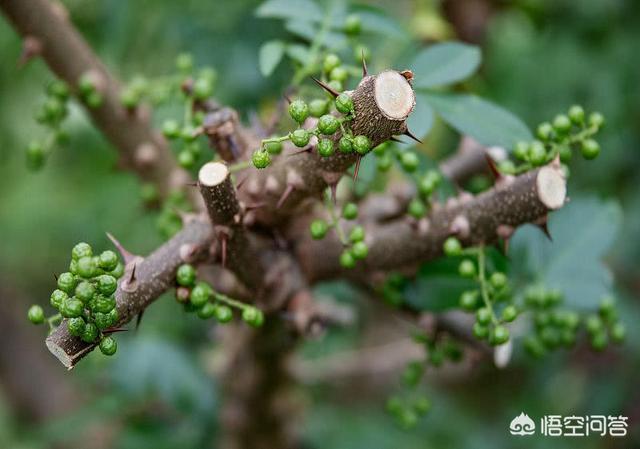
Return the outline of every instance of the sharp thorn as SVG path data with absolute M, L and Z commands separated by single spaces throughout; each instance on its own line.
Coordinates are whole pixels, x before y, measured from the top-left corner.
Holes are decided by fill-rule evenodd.
M 397 138 L 392 136 L 388 140 L 398 143 L 406 144 L 407 143 Z
M 131 284 L 134 282 L 135 282 L 135 274 L 137 266 L 136 262 L 135 264 L 134 262 L 128 281 L 128 283 Z
M 510 243 L 510 239 L 508 238 L 504 239 L 503 240 L 502 251 L 505 256 L 508 256 L 508 254 Z
M 361 55 L 363 78 L 367 76 L 368 74 L 368 72 L 365 58 L 364 49 L 361 49 Z
M 240 154 L 240 150 L 233 135 L 227 137 L 227 142 L 231 150 L 233 160 L 237 160 Z
M 246 205 L 245 207 L 245 211 L 249 211 L 258 209 L 263 207 L 267 205 L 266 204 L 265 202 L 254 203 L 256 204 Z
M 537 225 L 539 228 L 544 234 L 548 239 L 548 240 L 552 242 L 554 240 L 553 239 L 550 233 L 547 222 L 545 221 L 546 222 Z
M 358 156 L 358 159 L 357 159 L 354 171 L 353 181 L 356 182 L 357 180 L 360 165 L 362 157 L 363 156 Z
M 422 143 L 422 141 L 415 136 L 408 128 L 403 134 L 409 137 L 419 143 Z
M 312 76 L 312 79 L 321 87 L 336 98 L 340 94 L 331 87 L 322 81 Z
M 247 175 L 236 183 L 236 189 L 237 191 L 241 190 L 245 183 L 249 177 L 248 175 Z
M 185 186 L 190 187 L 199 187 L 199 183 L 197 182 L 188 182 L 184 184 Z
M 292 184 L 288 184 L 284 191 L 283 192 L 276 205 L 276 209 L 280 209 L 286 200 L 293 191 L 295 188 Z
M 289 93 L 285 93 L 284 92 L 283 97 L 289 105 L 292 101 L 291 100 L 288 94 Z
M 142 310 L 137 316 L 135 328 L 136 332 L 137 331 L 140 325 L 142 318 L 144 314 L 144 310 Z
M 310 153 L 312 148 L 311 145 L 300 150 L 298 150 L 292 153 L 287 154 L 287 157 L 296 156 L 305 153 Z
M 227 248 L 227 237 L 228 236 L 224 235 L 221 238 L 221 260 L 222 268 L 226 268 Z
M 112 328 L 104 329 L 102 332 L 105 334 L 109 334 L 128 331 L 129 330 L 121 327 L 117 328 Z
M 126 250 L 123 246 L 113 235 L 108 232 L 106 234 L 109 239 L 116 248 L 123 258 L 125 262 L 125 265 L 132 261 L 136 256 L 130 252 Z
M 337 183 L 334 183 L 329 186 L 330 187 L 330 191 L 331 199 L 334 205 L 334 207 L 337 203 Z
M 53 276 L 57 283 L 58 277 L 55 273 L 54 273 L 53 272 Z
M 499 171 L 495 162 L 491 156 L 487 153 L 485 152 L 484 156 L 488 164 L 490 170 L 496 181 L 501 179 L 503 176 L 501 172 Z

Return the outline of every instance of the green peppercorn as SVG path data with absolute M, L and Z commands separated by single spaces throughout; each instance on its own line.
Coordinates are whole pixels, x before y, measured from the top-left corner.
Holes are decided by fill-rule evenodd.
M 462 252 L 462 246 L 460 242 L 457 238 L 453 237 L 448 237 L 443 244 L 443 248 L 445 255 L 451 257 L 460 255 Z
M 110 327 L 116 325 L 118 321 L 119 315 L 116 307 L 114 307 L 111 311 L 107 313 L 107 315 L 109 322 L 108 326 Z
M 520 160 L 525 160 L 528 158 L 529 150 L 529 144 L 526 142 L 521 141 L 516 143 L 513 154 L 516 158 Z
M 472 332 L 473 334 L 476 338 L 481 340 L 487 338 L 489 335 L 489 327 L 478 322 L 475 322 L 472 328 Z
M 177 56 L 175 64 L 177 69 L 183 72 L 189 72 L 193 67 L 193 58 L 191 54 L 187 53 L 181 53 Z
M 476 313 L 476 319 L 477 323 L 481 324 L 486 326 L 487 325 L 491 322 L 492 316 L 491 312 L 487 307 L 483 307 L 483 308 L 478 309 Z
M 542 341 L 546 347 L 552 349 L 557 347 L 561 344 L 560 332 L 556 329 L 551 326 L 547 326 L 539 329 L 539 335 Z
M 342 217 L 348 220 L 353 220 L 357 218 L 358 214 L 358 205 L 352 202 L 348 202 L 343 206 L 342 213 Z
M 222 323 L 226 323 L 230 321 L 233 317 L 233 313 L 230 307 L 229 307 L 225 305 L 217 305 L 215 313 L 215 317 L 218 322 Z
M 355 267 L 356 261 L 354 257 L 350 251 L 346 250 L 341 253 L 339 261 L 341 266 L 344 268 L 350 269 Z
M 290 134 L 290 138 L 293 144 L 298 147 L 305 147 L 309 142 L 311 137 L 311 133 L 304 129 L 297 129 Z
M 418 184 L 418 189 L 421 195 L 427 197 L 431 195 L 435 190 L 440 182 L 441 178 L 438 172 L 434 170 L 429 170 L 420 180 Z
M 113 270 L 117 265 L 119 260 L 115 252 L 110 250 L 106 250 L 101 253 L 98 260 L 98 266 L 103 269 L 107 271 Z
M 569 119 L 575 124 L 578 125 L 582 124 L 584 121 L 585 116 L 585 112 L 583 108 L 581 106 L 577 105 L 572 105 L 574 106 L 571 106 L 568 112 Z
M 345 136 L 344 136 L 340 138 L 338 145 L 340 152 L 345 153 L 351 153 L 353 150 L 352 140 L 349 138 Z
M 184 141 L 188 143 L 193 142 L 197 138 L 197 134 L 195 128 L 192 126 L 188 124 L 183 127 L 180 132 L 180 136 Z
M 77 261 L 81 258 L 86 257 L 93 257 L 93 252 L 91 247 L 88 243 L 80 242 L 74 246 L 71 253 L 72 259 Z
M 329 139 L 320 139 L 317 146 L 317 150 L 319 155 L 323 157 L 328 157 L 334 154 L 335 151 L 333 141 Z
M 591 315 L 587 317 L 585 325 L 588 332 L 593 335 L 597 333 L 602 331 L 604 327 L 603 323 L 599 316 L 595 315 Z
M 87 105 L 90 109 L 96 109 L 103 105 L 104 99 L 101 93 L 94 91 L 89 94 L 85 97 L 85 101 Z
M 178 138 L 181 134 L 181 130 L 179 125 L 177 121 L 173 120 L 165 120 L 162 126 L 162 132 L 165 137 L 169 139 L 173 139 Z
M 336 109 L 341 113 L 346 114 L 352 112 L 354 108 L 354 104 L 352 99 L 350 95 L 346 93 L 341 93 L 335 100 Z
M 459 302 L 460 307 L 468 311 L 475 310 L 478 304 L 478 299 L 479 299 L 477 290 L 473 290 L 469 291 L 466 291 L 462 293 L 460 297 Z
M 197 316 L 202 319 L 207 319 L 211 318 L 215 315 L 217 306 L 210 302 L 206 302 L 197 312 Z
M 515 174 L 516 170 L 515 164 L 510 160 L 504 160 L 499 163 L 498 168 L 499 172 L 505 174 Z
M 96 312 L 93 315 L 93 321 L 100 330 L 106 329 L 110 327 L 111 325 L 111 321 L 110 317 L 108 313 Z
M 309 111 L 311 116 L 318 118 L 327 113 L 328 109 L 328 101 L 324 99 L 313 99 L 309 104 Z
M 502 289 L 507 285 L 508 279 L 507 277 L 504 273 L 500 272 L 496 272 L 491 275 L 491 276 L 489 280 L 491 285 L 497 290 L 501 290 Z
M 590 114 L 589 119 L 589 125 L 598 128 L 602 127 L 604 123 L 604 117 L 601 113 L 597 112 L 594 112 Z
M 534 166 L 538 166 L 543 165 L 546 161 L 546 150 L 542 142 L 538 141 L 533 141 L 529 147 L 529 160 Z
M 363 227 L 359 225 L 353 227 L 349 234 L 349 240 L 353 243 L 363 241 L 365 237 L 365 232 Z
M 190 302 L 193 306 L 197 307 L 201 307 L 208 302 L 213 292 L 211 287 L 206 282 L 200 282 L 192 289 L 190 297 Z
M 32 141 L 27 147 L 26 152 L 26 160 L 28 168 L 32 170 L 37 170 L 41 168 L 44 164 L 46 153 L 45 149 L 42 144 L 36 141 Z
M 540 124 L 537 129 L 536 134 L 541 140 L 545 141 L 550 140 L 553 136 L 554 129 L 552 125 L 547 122 L 543 122 L 545 123 Z
M 410 173 L 415 172 L 419 165 L 419 159 L 416 153 L 412 152 L 404 152 L 400 157 L 400 164 L 404 170 Z
M 101 339 L 99 344 L 99 348 L 102 353 L 107 356 L 111 356 L 115 354 L 117 350 L 117 343 L 112 337 L 108 336 Z
M 323 62 L 323 68 L 326 73 L 330 73 L 333 69 L 337 67 L 341 64 L 341 60 L 340 59 L 337 55 L 331 53 L 327 55 L 326 55 Z
M 110 274 L 113 276 L 117 279 L 118 279 L 123 276 L 124 272 L 124 265 L 120 262 L 118 262 L 115 269 L 111 270 Z
M 57 281 L 58 288 L 68 294 L 73 294 L 76 286 L 76 279 L 73 274 L 69 272 L 66 272 L 59 275 Z
M 59 309 L 64 301 L 67 300 L 68 296 L 65 292 L 59 289 L 55 289 L 52 293 L 50 297 L 50 303 L 54 308 Z
M 183 264 L 178 267 L 176 274 L 176 280 L 179 285 L 188 287 L 194 285 L 196 278 L 196 270 L 192 265 L 188 264 Z
M 281 153 L 283 148 L 283 146 L 282 142 L 276 141 L 272 141 L 270 142 L 266 142 L 263 146 L 266 151 L 270 154 L 273 155 L 277 155 Z
M 72 336 L 79 337 L 81 336 L 84 330 L 85 326 L 85 320 L 81 317 L 69 318 L 67 322 L 67 327 L 68 331 Z
M 254 166 L 258 169 L 263 169 L 269 166 L 271 162 L 271 159 L 269 154 L 267 151 L 257 150 L 252 153 L 252 162 Z
M 471 278 L 475 276 L 476 272 L 475 266 L 473 262 L 469 259 L 463 259 L 459 265 L 458 270 L 459 273 L 462 277 Z
M 297 123 L 302 124 L 306 120 L 309 115 L 309 107 L 304 101 L 300 100 L 294 100 L 289 106 L 288 111 L 292 119 Z
M 525 339 L 524 344 L 525 349 L 533 356 L 538 358 L 543 356 L 546 352 L 544 345 L 538 337 L 534 336 L 530 336 Z
M 108 313 L 116 307 L 116 299 L 112 296 L 108 296 L 98 295 L 91 301 L 90 306 L 93 312 Z
M 351 253 L 355 259 L 365 259 L 367 256 L 369 251 L 368 247 L 364 241 L 357 241 L 359 242 L 355 242 L 351 248 Z
M 344 91 L 343 90 L 343 85 L 340 81 L 334 80 L 330 80 L 328 84 L 332 89 L 338 92 Z
M 611 328 L 610 332 L 612 341 L 619 344 L 623 342 L 626 336 L 626 329 L 623 323 L 617 322 L 616 322 Z
M 509 305 L 502 310 L 501 316 L 502 320 L 506 322 L 510 322 L 514 321 L 518 314 L 517 310 L 514 305 Z
M 63 302 L 60 311 L 63 317 L 68 318 L 78 317 L 82 314 L 83 310 L 83 305 L 81 301 L 72 297 Z
M 361 29 L 361 20 L 359 15 L 351 14 L 346 17 L 344 25 L 344 30 L 346 34 L 351 35 L 356 35 L 360 33 Z
M 325 114 L 319 118 L 317 126 L 320 132 L 325 135 L 331 135 L 335 133 L 340 127 L 340 123 L 338 119 L 334 116 L 330 114 Z
M 260 327 L 264 322 L 264 316 L 261 310 L 251 306 L 248 306 L 243 309 L 242 314 L 242 319 L 248 324 L 253 327 Z
M 136 92 L 129 88 L 126 88 L 121 91 L 120 96 L 120 101 L 123 107 L 129 109 L 133 109 L 138 106 L 140 99 Z
M 415 218 L 419 219 L 423 217 L 426 213 L 427 209 L 424 203 L 418 198 L 413 198 L 408 206 L 408 214 Z
M 371 50 L 367 47 L 363 45 L 359 44 L 354 47 L 353 52 L 353 58 L 354 60 L 359 62 L 364 58 L 365 61 L 371 59 Z
M 607 333 L 601 330 L 592 335 L 590 341 L 592 348 L 596 351 L 602 351 L 606 348 L 608 341 Z
M 573 155 L 571 148 L 567 145 L 561 145 L 559 148 L 559 154 L 561 162 L 566 163 L 568 163 L 571 159 Z
M 555 131 L 559 134 L 566 134 L 571 128 L 571 120 L 565 114 L 560 114 L 555 117 L 553 121 L 553 127 Z
M 310 225 L 310 231 L 313 239 L 319 240 L 324 238 L 328 230 L 328 224 L 323 220 L 314 220 Z
M 582 142 L 581 149 L 581 153 L 585 159 L 589 160 L 593 160 L 599 155 L 600 151 L 600 146 L 596 140 L 592 139 L 587 139 Z
M 108 296 L 112 294 L 116 291 L 117 287 L 117 281 L 115 277 L 111 275 L 107 274 L 103 274 L 98 277 L 97 281 L 98 291 L 102 294 Z
M 510 335 L 509 331 L 506 327 L 501 325 L 497 325 L 490 334 L 490 343 L 493 345 L 500 345 L 506 343 L 509 339 Z
M 96 275 L 97 271 L 97 260 L 91 257 L 83 257 L 77 260 L 77 271 L 79 276 L 87 279 L 92 277 Z
M 425 397 L 421 397 L 416 400 L 414 404 L 414 408 L 419 415 L 424 415 L 430 411 L 432 406 L 431 407 L 431 402 Z
M 201 100 L 205 100 L 212 95 L 213 91 L 213 84 L 211 79 L 207 78 L 199 78 L 194 81 L 193 87 L 193 95 L 196 99 Z
M 335 81 L 341 82 L 342 83 L 347 80 L 348 76 L 348 72 L 344 67 L 340 66 L 339 66 L 332 69 L 329 75 L 330 80 Z
M 39 324 L 43 323 L 45 319 L 44 312 L 41 306 L 37 305 L 33 305 L 29 308 L 28 313 L 28 318 L 31 323 L 35 324 Z
M 49 85 L 47 90 L 49 94 L 58 98 L 58 99 L 65 100 L 69 97 L 69 89 L 65 83 L 59 80 L 55 80 Z
M 194 165 L 196 161 L 195 157 L 193 153 L 187 150 L 183 150 L 179 152 L 178 157 L 178 163 L 182 168 L 187 169 L 191 169 Z
M 357 153 L 363 155 L 369 152 L 371 148 L 371 142 L 368 137 L 363 135 L 358 135 L 353 140 L 353 146 Z
M 87 303 L 92 300 L 96 292 L 96 290 L 93 284 L 87 281 L 81 281 L 77 286 L 75 290 L 75 297 L 84 303 Z

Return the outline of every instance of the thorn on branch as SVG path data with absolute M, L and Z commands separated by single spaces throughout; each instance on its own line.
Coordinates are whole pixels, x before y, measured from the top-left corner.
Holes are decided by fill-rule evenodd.
M 125 266 L 138 257 L 134 254 L 125 249 L 124 247 L 111 233 L 107 232 L 106 234 L 109 239 L 116 248 L 124 260 Z
M 363 78 L 367 76 L 368 74 L 368 72 L 365 57 L 364 49 L 362 49 L 361 52 L 362 71 L 362 76 Z
M 415 136 L 408 128 L 403 134 L 409 137 L 415 141 L 419 143 L 422 143 L 422 141 Z
M 276 209 L 280 209 L 286 200 L 295 189 L 295 186 L 292 184 L 287 184 L 287 185 L 285 189 L 279 199 L 276 205 Z
M 39 39 L 33 36 L 26 36 L 23 42 L 23 46 L 21 54 L 18 60 L 18 67 L 21 68 L 25 66 L 29 62 L 33 59 L 41 54 L 42 48 L 42 44 Z
M 336 97 L 340 94 L 339 93 L 331 87 L 322 81 L 312 76 L 312 79 L 321 87 L 333 96 Z

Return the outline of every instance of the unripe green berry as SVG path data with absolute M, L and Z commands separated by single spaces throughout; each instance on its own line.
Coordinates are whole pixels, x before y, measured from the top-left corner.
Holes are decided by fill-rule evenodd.
M 194 142 L 197 137 L 197 133 L 195 128 L 192 125 L 188 124 L 182 128 L 180 132 L 180 136 L 185 142 L 189 143 Z
M 530 336 L 525 339 L 524 344 L 525 349 L 533 356 L 538 358 L 543 356 L 547 352 L 543 343 L 538 337 L 534 336 Z
M 340 138 L 338 145 L 340 152 L 345 153 L 350 153 L 353 151 L 353 147 L 351 139 L 345 136 L 344 136 Z
M 213 91 L 213 84 L 211 79 L 207 78 L 199 78 L 194 81 L 193 87 L 193 95 L 196 99 L 201 100 L 205 100 L 212 95 Z
M 61 307 L 60 312 L 64 318 L 70 318 L 77 317 L 81 315 L 83 311 L 83 306 L 82 302 L 77 299 L 73 298 L 69 298 L 68 300 L 64 301 Z
M 217 305 L 215 312 L 215 316 L 217 321 L 221 323 L 226 323 L 230 321 L 233 317 L 233 313 L 230 307 L 229 307 L 225 305 Z
M 338 92 L 344 91 L 343 90 L 343 84 L 339 81 L 335 80 L 331 80 L 328 84 L 332 89 Z
M 323 68 L 326 73 L 330 73 L 334 68 L 338 67 L 341 63 L 341 61 L 339 57 L 335 54 L 329 53 L 324 59 L 323 64 Z
M 478 304 L 478 299 L 479 299 L 477 290 L 473 290 L 469 291 L 464 291 L 460 297 L 459 303 L 460 307 L 468 311 L 475 310 Z
M 613 342 L 618 344 L 623 342 L 626 336 L 626 329 L 623 323 L 617 322 L 612 327 L 610 331 Z
M 272 142 L 267 142 L 264 144 L 264 148 L 269 154 L 273 155 L 277 155 L 281 153 L 283 148 L 283 146 L 282 142 L 274 141 L 270 141 Z
M 93 312 L 93 321 L 100 330 L 103 330 L 108 328 L 112 326 L 111 318 L 110 317 L 108 313 L 97 312 Z
M 249 306 L 244 308 L 242 312 L 242 319 L 248 324 L 253 327 L 260 327 L 264 322 L 264 316 L 261 310 L 251 306 Z
M 26 159 L 27 167 L 32 170 L 36 170 L 40 169 L 44 165 L 46 154 L 45 149 L 42 144 L 36 141 L 32 141 L 27 147 L 26 152 Z
M 488 337 L 489 335 L 489 327 L 478 322 L 475 322 L 472 328 L 472 332 L 474 336 L 478 339 L 484 339 Z
M 317 150 L 319 155 L 323 157 L 328 157 L 334 154 L 335 151 L 333 141 L 329 139 L 320 139 L 317 146 Z
M 352 143 L 354 148 L 356 152 L 362 155 L 368 153 L 371 148 L 371 142 L 368 137 L 363 135 L 359 135 L 354 138 Z
M 601 301 L 599 307 L 599 312 L 602 318 L 610 322 L 617 318 L 616 303 L 614 298 L 609 296 L 605 296 Z
M 140 99 L 136 92 L 131 89 L 127 88 L 122 90 L 120 94 L 120 101 L 123 106 L 128 109 L 132 109 L 136 107 L 139 103 Z
M 72 336 L 79 337 L 81 336 L 84 330 L 85 326 L 85 320 L 81 317 L 77 317 L 71 318 L 67 321 L 67 328 L 69 332 Z
M 99 348 L 102 353 L 107 356 L 111 356 L 115 354 L 117 350 L 117 343 L 112 337 L 108 336 L 102 339 L 99 344 Z
M 96 292 L 96 290 L 93 284 L 87 281 L 81 281 L 77 286 L 75 290 L 75 297 L 84 303 L 87 303 L 92 300 Z
M 178 138 L 181 134 L 181 130 L 179 125 L 177 121 L 173 120 L 165 120 L 162 126 L 162 132 L 165 137 L 169 139 L 173 139 Z
M 310 225 L 310 231 L 313 239 L 319 240 L 324 238 L 328 230 L 328 224 L 323 220 L 314 220 Z
M 486 326 L 487 325 L 491 322 L 492 316 L 491 312 L 487 307 L 483 307 L 483 308 L 478 309 L 476 313 L 476 319 L 477 323 L 481 324 Z
M 309 143 L 311 135 L 307 130 L 303 129 L 297 129 L 290 134 L 290 138 L 293 144 L 298 147 L 304 147 Z
M 118 263 L 114 269 L 109 273 L 117 279 L 118 279 L 123 276 L 124 272 L 124 265 L 120 262 L 118 262 Z
M 448 237 L 443 244 L 443 248 L 445 255 L 451 257 L 460 255 L 462 252 L 462 246 L 460 242 L 457 238 L 453 237 Z
M 608 341 L 607 334 L 602 330 L 592 335 L 590 342 L 592 347 L 596 351 L 601 351 L 605 349 L 607 345 Z
M 91 246 L 88 243 L 82 242 L 75 245 L 72 250 L 71 254 L 72 260 L 78 260 L 84 257 L 92 257 L 93 255 Z
M 349 234 L 349 240 L 353 243 L 363 241 L 365 237 L 365 232 L 363 227 L 359 225 L 353 227 Z
M 513 161 L 507 159 L 500 162 L 498 165 L 499 172 L 500 172 L 504 174 L 515 174 L 516 170 L 515 163 L 514 165 Z
M 68 294 L 73 294 L 76 284 L 76 280 L 73 274 L 69 272 L 64 273 L 60 274 L 57 280 L 57 284 L 59 289 Z
M 92 277 L 96 275 L 97 269 L 98 268 L 97 264 L 97 260 L 92 257 L 81 257 L 77 262 L 77 272 L 79 276 L 87 279 Z
M 423 415 L 427 413 L 431 410 L 431 403 L 428 398 L 424 397 L 419 397 L 414 404 L 414 408 L 419 415 Z
M 571 106 L 568 112 L 569 119 L 575 124 L 578 125 L 582 124 L 584 121 L 585 116 L 585 112 L 583 108 L 581 106 L 577 105 L 572 105 L 574 106 Z
M 99 330 L 94 323 L 86 323 L 83 331 L 81 335 L 82 340 L 87 343 L 93 343 L 98 338 L 99 334 Z
M 502 310 L 501 316 L 502 320 L 506 322 L 510 322 L 514 321 L 518 314 L 517 310 L 514 305 L 509 305 Z
M 339 261 L 341 266 L 344 268 L 349 269 L 354 268 L 356 264 L 356 261 L 354 257 L 349 250 L 346 250 L 341 253 Z
M 196 270 L 192 265 L 188 264 L 183 264 L 178 267 L 176 274 L 176 280 L 179 285 L 189 287 L 194 285 L 196 278 Z
M 194 166 L 195 162 L 195 158 L 192 152 L 191 152 L 187 150 L 183 150 L 179 152 L 178 157 L 178 163 L 182 168 L 186 169 L 190 169 Z
M 529 150 L 529 144 L 526 142 L 521 141 L 516 143 L 513 153 L 516 158 L 520 160 L 525 160 L 528 158 Z
M 595 315 L 591 315 L 587 317 L 585 325 L 588 332 L 593 335 L 600 332 L 604 329 L 604 324 L 599 316 Z
M 408 386 L 412 387 L 417 385 L 421 379 L 423 375 L 424 371 L 424 365 L 420 362 L 416 361 L 408 363 L 404 370 L 402 374 L 402 379 L 404 383 Z
M 330 114 L 325 114 L 319 118 L 317 126 L 320 132 L 325 135 L 331 135 L 335 133 L 340 127 L 340 123 L 338 119 L 334 116 Z
M 254 166 L 258 169 L 263 169 L 269 166 L 271 162 L 270 154 L 266 151 L 257 150 L 252 153 L 252 162 Z
M 106 250 L 101 253 L 99 257 L 98 263 L 99 267 L 107 271 L 111 271 L 111 270 L 115 269 L 118 263 L 118 257 L 115 252 L 110 250 Z
M 90 109 L 94 109 L 98 108 L 103 105 L 104 99 L 100 92 L 95 91 L 93 92 L 92 92 L 86 96 L 85 101 L 87 105 Z
M 563 114 L 560 114 L 555 117 L 553 121 L 553 127 L 555 131 L 559 134 L 566 134 L 571 128 L 571 123 L 570 118 Z
M 393 163 L 393 161 L 391 155 L 387 154 L 383 154 L 382 156 L 378 156 L 376 163 L 377 169 L 381 172 L 387 172 L 391 167 Z
M 358 214 L 358 205 L 352 202 L 348 202 L 343 206 L 342 213 L 343 218 L 347 219 L 348 220 L 353 220 L 357 218 Z
M 29 308 L 28 313 L 28 318 L 31 323 L 35 324 L 39 324 L 43 323 L 45 319 L 44 312 L 41 306 L 37 305 L 33 305 Z
M 309 104 L 310 116 L 318 118 L 327 113 L 328 109 L 328 101 L 324 99 L 313 99 Z
M 361 20 L 359 15 L 353 14 L 349 14 L 345 20 L 344 29 L 345 33 L 349 35 L 356 35 L 360 33 L 361 29 Z
M 217 306 L 210 302 L 206 302 L 197 312 L 197 316 L 202 319 L 207 319 L 211 318 L 215 315 Z
M 426 213 L 426 206 L 419 198 L 415 198 L 411 200 L 408 206 L 408 214 L 415 218 L 419 219 L 423 217 Z
M 354 243 L 351 249 L 351 253 L 355 259 L 363 259 L 367 257 L 368 253 L 368 247 L 364 241 L 359 241 L 355 243 Z
M 459 274 L 463 277 L 472 278 L 476 273 L 475 266 L 473 262 L 469 259 L 464 259 L 466 260 L 462 260 L 458 268 Z
M 490 337 L 490 343 L 493 345 L 500 345 L 505 343 L 509 340 L 510 334 L 508 329 L 505 326 L 499 325 L 492 330 Z
M 422 177 L 418 183 L 418 189 L 421 195 L 427 197 L 431 195 L 435 190 L 440 182 L 441 178 L 438 172 L 433 170 L 430 170 Z
M 585 159 L 589 160 L 593 160 L 599 155 L 600 151 L 600 146 L 596 140 L 592 139 L 587 139 L 582 142 L 581 149 L 581 153 Z
M 554 129 L 552 125 L 547 122 L 543 122 L 545 123 L 540 124 L 537 129 L 536 134 L 539 138 L 545 141 L 550 140 L 553 136 Z
M 589 119 L 589 125 L 598 128 L 602 127 L 604 123 L 604 118 L 602 114 L 598 112 L 594 112 L 590 114 Z
M 559 149 L 559 154 L 561 162 L 566 163 L 568 163 L 571 159 L 573 155 L 573 153 L 571 149 L 568 145 L 561 145 Z
M 529 147 L 529 160 L 534 166 L 538 166 L 543 165 L 546 161 L 546 150 L 543 144 L 539 141 L 533 141 Z
M 67 293 L 59 289 L 55 289 L 52 293 L 50 297 L 50 303 L 54 308 L 59 309 L 64 301 L 66 301 L 68 297 Z
M 347 80 L 348 76 L 348 71 L 343 67 L 339 66 L 332 69 L 329 75 L 330 80 L 335 81 L 341 82 L 342 83 Z
M 335 100 L 336 109 L 341 113 L 346 114 L 350 113 L 354 108 L 354 104 L 352 99 L 350 95 L 346 93 L 341 93 Z
M 508 280 L 507 276 L 504 273 L 500 272 L 496 272 L 491 275 L 491 276 L 489 280 L 491 284 L 496 290 L 500 290 L 504 288 L 507 284 Z
M 192 290 L 190 296 L 190 302 L 193 306 L 197 307 L 201 307 L 208 302 L 213 292 L 211 287 L 207 283 L 203 282 L 199 282 Z
M 177 69 L 183 72 L 189 72 L 193 67 L 193 56 L 189 53 L 181 53 L 177 56 L 175 64 Z
M 104 313 L 108 313 L 116 307 L 116 300 L 114 296 L 109 296 L 99 295 L 93 299 L 90 304 L 91 310 L 95 312 Z
M 47 90 L 49 94 L 56 97 L 61 100 L 67 100 L 70 94 L 69 89 L 65 83 L 59 80 L 55 80 L 48 86 Z
M 309 107 L 304 101 L 300 100 L 294 100 L 289 106 L 288 110 L 290 115 L 293 120 L 300 124 L 302 124 L 306 120 L 309 115 Z
M 404 170 L 411 173 L 417 169 L 419 165 L 419 159 L 416 153 L 412 152 L 406 152 L 401 155 L 400 160 L 401 165 Z

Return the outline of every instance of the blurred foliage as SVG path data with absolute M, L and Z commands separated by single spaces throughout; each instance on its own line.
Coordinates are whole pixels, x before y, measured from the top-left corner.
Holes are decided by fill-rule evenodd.
M 455 119 L 457 109 L 479 108 L 484 119 L 483 100 L 457 92 L 468 87 L 519 115 L 510 129 L 517 136 L 528 132 L 522 123 L 535 124 L 576 102 L 602 111 L 608 120 L 601 139 L 603 153 L 596 164 L 572 163 L 569 190 L 574 202 L 551 218 L 552 245 L 535 229 L 521 229 L 514 240 L 513 274 L 527 279 L 538 276 L 565 290 L 570 301 L 585 304 L 605 290 L 614 289 L 629 324 L 640 319 L 638 304 L 640 191 L 637 181 L 640 138 L 640 66 L 638 62 L 640 3 L 630 0 L 518 0 L 500 3 L 487 26 L 486 38 L 481 44 L 483 62 L 474 76 L 479 59 L 475 46 L 457 46 L 458 57 L 442 68 L 437 47 L 425 50 L 415 39 L 455 37 L 455 31 L 439 12 L 438 1 L 402 1 L 352 6 L 363 17 L 363 41 L 371 50 L 370 71 L 389 66 L 414 69 L 419 86 L 438 90 L 422 94 L 410 124 L 419 136 L 429 135 L 420 155 L 425 166 L 455 149 L 456 135 L 434 111 L 460 131 L 478 124 Z M 114 233 L 130 250 L 144 254 L 161 241 L 151 230 L 156 217 L 142 210 L 135 177 L 115 170 L 116 154 L 76 107 L 67 120 L 71 139 L 66 149 L 54 153 L 44 171 L 32 175 L 24 165 L 23 147 L 41 131 L 32 118 L 52 76 L 40 60 L 17 69 L 20 41 L 9 26 L 1 26 L 0 81 L 0 229 L 5 237 L 0 255 L 0 272 L 33 299 L 46 297 L 54 284 L 52 273 L 61 271 L 73 244 L 82 239 L 107 248 L 106 231 Z M 435 410 L 413 433 L 400 432 L 382 410 L 382 397 L 350 399 L 335 397 L 326 386 L 310 389 L 311 402 L 303 430 L 315 447 L 358 448 L 468 447 L 472 437 L 475 447 L 514 447 L 506 429 L 511 418 L 523 410 L 532 416 L 547 414 L 634 414 L 638 395 L 633 389 L 640 359 L 632 343 L 597 360 L 581 347 L 570 353 L 552 354 L 539 364 L 517 353 L 512 367 L 502 373 L 489 365 L 480 367 L 464 382 L 436 380 L 428 386 Z M 74 22 L 111 69 L 126 80 L 138 73 L 149 75 L 168 73 L 180 51 L 191 51 L 198 63 L 214 66 L 219 74 L 218 99 L 240 109 L 246 118 L 250 112 L 269 110 L 281 95 L 300 56 L 301 45 L 308 43 L 322 15 L 300 0 L 297 8 L 278 8 L 279 0 L 270 0 L 254 13 L 262 1 L 143 0 L 132 2 L 66 0 Z M 165 297 L 147 312 L 139 332 L 124 337 L 114 361 L 91 356 L 67 378 L 88 398 L 82 408 L 42 426 L 14 414 L 4 397 L 0 395 L 0 447 L 37 448 L 74 439 L 73 430 L 99 421 L 118 429 L 111 448 L 208 447 L 215 437 L 216 387 L 201 366 L 211 356 L 206 326 L 191 316 L 175 320 L 176 304 Z M 361 321 L 351 329 L 332 331 L 323 341 L 307 343 L 302 353 L 311 358 L 368 343 L 358 331 L 366 329 L 366 317 L 376 312 L 341 282 L 318 289 L 356 307 Z M 423 266 L 419 281 L 409 286 L 409 294 L 432 309 L 445 309 L 459 294 L 449 288 L 455 264 L 445 260 Z M 372 156 L 363 161 L 360 176 L 365 185 L 376 169 Z M 582 448 L 613 447 L 607 440 L 580 439 Z M 619 444 L 629 447 L 640 442 L 639 430 L 631 423 L 632 436 Z M 341 2 L 331 2 L 337 22 L 348 11 Z M 439 69 L 420 81 L 421 66 L 437 65 Z M 574 447 L 574 439 L 554 439 L 554 447 Z M 550 441 L 536 436 L 527 447 L 547 447 Z M 637 343 L 640 331 L 632 327 L 628 341 Z M 510 143 L 502 135 L 486 137 L 494 143 Z M 622 281 L 616 287 L 603 263 Z M 176 112 L 160 109 L 157 120 Z M 357 58 L 345 52 L 341 56 L 357 65 Z M 328 35 L 339 48 L 341 34 Z M 456 84 L 444 95 L 441 85 Z M 499 255 L 493 255 L 494 264 L 505 264 Z

